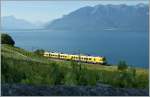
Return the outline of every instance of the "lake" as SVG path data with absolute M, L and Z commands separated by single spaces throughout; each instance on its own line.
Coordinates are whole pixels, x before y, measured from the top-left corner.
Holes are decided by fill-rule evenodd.
M 41 49 L 39 48 L 49 51 L 54 51 L 68 53 L 79 53 L 86 54 L 98 56 L 104 56 L 107 58 L 108 62 L 112 64 L 116 64 L 121 60 L 125 60 L 128 64 L 133 66 L 146 68 L 149 67 L 149 39 L 148 35 L 149 36 L 148 32 L 69 32 L 61 31 L 39 30 L 9 30 L 5 32 L 9 33 L 12 36 L 16 43 L 16 46 L 23 48 L 27 50 L 31 50 Z

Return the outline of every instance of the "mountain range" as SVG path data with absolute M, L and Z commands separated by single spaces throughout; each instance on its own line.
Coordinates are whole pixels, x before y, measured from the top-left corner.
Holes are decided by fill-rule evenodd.
M 48 29 L 61 31 L 65 30 L 66 31 L 81 31 L 85 32 L 90 31 L 94 32 L 103 31 L 138 31 L 140 32 L 149 30 L 149 6 L 146 4 L 139 3 L 141 4 L 133 5 L 125 5 L 127 4 L 114 5 L 110 4 L 106 5 L 102 5 L 100 4 L 92 7 L 90 6 L 86 6 L 78 9 L 66 15 L 62 15 L 64 16 L 61 18 L 56 19 L 52 21 L 48 21 L 47 23 L 43 23 L 39 22 L 34 23 L 34 24 L 28 21 L 23 19 L 19 19 L 13 16 L 5 16 L 1 18 L 2 29 Z
M 41 28 L 41 25 L 39 24 L 34 24 L 26 20 L 22 19 L 17 19 L 16 17 L 12 16 L 5 16 L 1 18 L 2 29 L 34 29 Z
M 147 4 L 144 4 L 140 3 L 142 4 L 132 5 L 121 4 L 119 5 L 110 5 L 112 4 L 104 5 L 97 5 L 92 7 L 90 6 L 86 6 L 78 9 L 66 15 L 65 15 L 61 18 L 54 20 L 53 21 L 48 23 L 45 27 L 47 29 L 59 30 L 76 31 L 116 31 L 148 31 L 149 27 L 148 25 L 149 23 L 149 8 Z

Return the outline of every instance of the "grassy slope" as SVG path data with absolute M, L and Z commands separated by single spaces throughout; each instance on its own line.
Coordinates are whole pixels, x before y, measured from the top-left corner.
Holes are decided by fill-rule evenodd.
M 9 45 L 2 45 L 1 50 L 1 54 L 7 57 L 13 58 L 14 59 L 25 60 L 29 60 L 37 62 L 46 63 L 48 63 L 53 60 L 50 60 L 44 57 L 40 57 L 33 53 L 20 48 L 8 46 Z M 85 62 L 85 64 L 89 69 L 100 70 L 114 71 L 117 70 L 117 66 L 107 66 L 95 64 L 86 64 Z M 148 69 L 136 68 L 138 74 L 145 73 L 145 74 L 149 72 L 149 71 Z M 59 65 L 61 65 L 68 66 L 69 64 L 69 62 L 65 61 L 67 62 L 61 62 L 63 61 L 59 62 L 59 61 L 56 63 L 63 63 Z
M 5 57 L 6 58 L 8 58 L 14 60 L 18 60 L 24 62 L 33 62 L 39 64 L 41 64 L 36 66 L 38 66 L 42 69 L 43 68 L 44 70 L 46 66 L 46 65 L 45 66 L 44 68 L 42 66 L 39 66 L 42 65 L 42 64 L 52 65 L 49 63 L 53 63 L 52 59 L 51 61 L 48 59 L 44 57 L 40 57 L 31 52 L 29 52 L 19 48 L 13 47 L 6 45 L 2 45 L 1 50 L 1 55 Z M 90 70 L 92 70 L 97 71 L 95 70 L 102 72 L 108 71 L 109 72 L 111 77 L 110 78 L 112 77 L 113 80 L 113 76 L 111 76 L 111 72 L 117 72 L 117 67 L 115 66 L 106 66 L 100 65 L 86 64 L 85 66 Z M 143 80 L 148 79 L 148 69 L 146 70 L 147 69 L 136 68 L 136 71 L 137 75 L 142 77 L 144 78 L 140 80 Z M 71 62 L 63 62 L 58 61 L 55 63 L 57 63 L 61 66 L 67 68 L 71 68 L 70 63 Z M 109 77 L 108 74 L 107 76 Z M 48 69 L 48 66 L 47 67 Z

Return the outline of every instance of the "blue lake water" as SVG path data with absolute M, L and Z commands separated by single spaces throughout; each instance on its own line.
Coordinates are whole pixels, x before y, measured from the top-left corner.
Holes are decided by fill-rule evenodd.
M 79 49 L 82 54 L 88 54 L 97 56 L 105 56 L 107 59 L 109 63 L 115 64 L 119 62 L 117 61 L 124 60 L 129 64 L 133 66 L 143 67 L 145 68 L 149 67 L 149 47 L 148 32 L 92 32 L 94 33 L 88 32 L 59 32 L 44 30 L 17 30 L 15 31 L 11 30 L 5 32 L 9 33 L 12 36 L 16 43 L 16 46 L 23 48 L 27 50 L 34 50 L 40 48 L 44 49 L 48 51 L 56 51 L 68 53 L 78 53 Z

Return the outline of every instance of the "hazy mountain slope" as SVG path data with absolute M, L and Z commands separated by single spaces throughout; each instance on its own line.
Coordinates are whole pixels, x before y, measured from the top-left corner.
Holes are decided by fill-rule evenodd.
M 123 4 L 119 5 L 97 5 L 93 7 L 87 6 L 74 11 L 63 17 L 55 20 L 51 22 L 47 25 L 46 26 L 47 29 L 62 30 L 67 30 L 72 31 L 70 30 L 77 31 L 93 31 L 110 30 L 129 31 L 148 31 L 148 16 L 149 18 L 148 9 L 148 5 L 142 4 L 134 5 L 130 6 L 128 5 Z
M 35 25 L 27 21 L 22 19 L 18 19 L 13 16 L 4 16 L 4 18 L 3 16 L 1 20 L 3 21 L 1 21 L 2 25 L 2 28 L 5 29 L 32 29 L 37 28 Z

